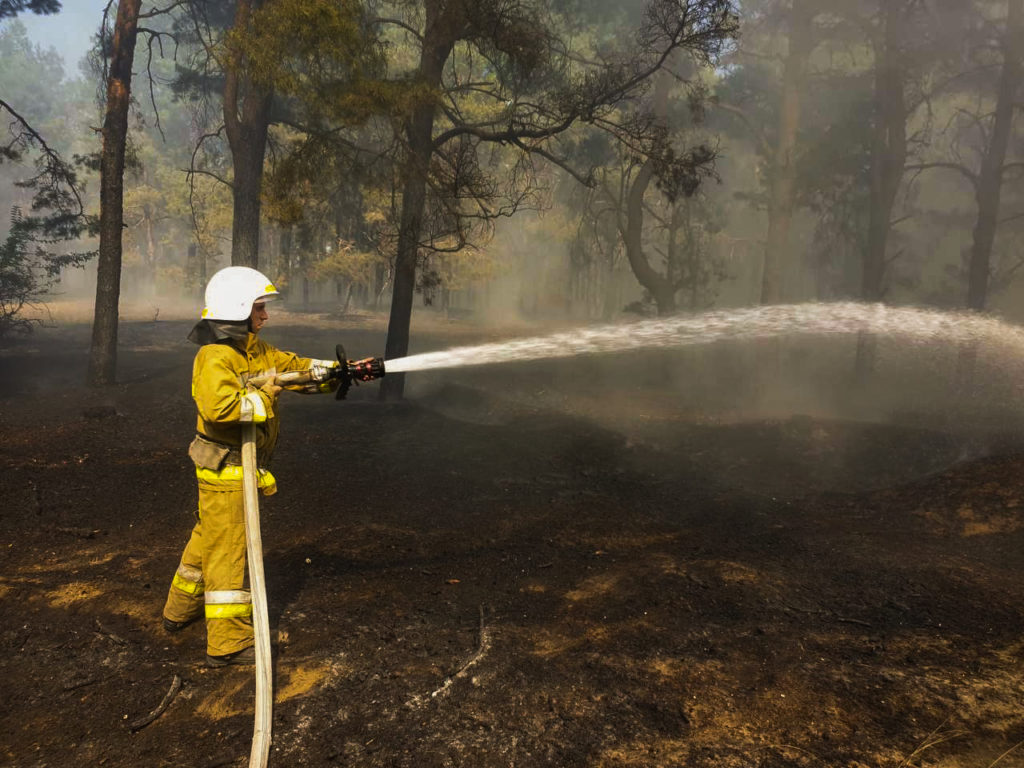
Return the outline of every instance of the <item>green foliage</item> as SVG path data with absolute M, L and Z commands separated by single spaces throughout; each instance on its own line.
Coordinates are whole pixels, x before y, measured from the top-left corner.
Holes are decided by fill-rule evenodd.
M 656 147 L 657 152 L 652 154 L 657 189 L 663 194 L 669 203 L 674 203 L 682 197 L 690 197 L 695 194 L 704 180 L 714 175 L 713 165 L 716 155 L 715 150 L 706 143 L 679 149 L 666 141 Z
M 63 83 L 65 75 L 63 61 L 55 49 L 45 49 L 29 41 L 26 26 L 17 20 L 0 26 L 0 98 L 16 107 L 25 119 L 43 133 L 48 134 L 67 106 L 67 94 Z
M 0 20 L 14 16 L 24 11 L 30 11 L 37 14 L 53 14 L 59 12 L 61 8 L 61 0 L 0 0 Z
M 23 225 L 19 209 L 14 209 L 11 214 L 11 227 L 7 237 L 0 247 L 0 340 L 15 332 L 28 332 L 32 326 L 32 321 L 24 318 L 20 313 L 26 304 L 30 304 L 38 299 L 41 293 L 38 283 L 38 277 L 32 265 L 31 248 L 31 236 Z
M 0 340 L 14 333 L 27 333 L 37 321 L 23 317 L 22 309 L 39 302 L 58 275 L 62 267 L 81 263 L 85 256 L 78 254 L 71 254 L 55 257 L 40 246 L 34 237 L 38 227 L 32 219 L 24 217 L 20 209 L 16 207 L 11 210 L 11 224 L 7 237 L 0 246 Z
M 86 212 L 82 186 L 76 166 L 64 160 L 59 147 L 71 146 L 66 110 L 71 101 L 65 84 L 62 62 L 54 49 L 45 50 L 29 42 L 24 25 L 15 21 L 0 28 L 0 111 L 6 120 L 8 136 L 0 146 L 0 166 L 5 172 L 5 184 L 0 187 L 0 202 L 15 210 L 5 248 L 4 293 L 4 316 L 15 319 L 23 303 L 36 300 L 65 266 L 80 264 L 92 254 L 60 253 L 54 248 L 59 242 L 76 240 L 95 222 Z M 7 328 L 27 329 L 27 324 L 8 319 Z
M 227 35 L 225 45 L 232 59 L 244 59 L 254 81 L 270 88 L 314 120 L 326 120 L 347 125 L 358 124 L 383 111 L 389 111 L 392 98 L 399 89 L 380 80 L 384 67 L 383 51 L 365 23 L 362 5 L 351 0 L 277 0 L 254 11 L 250 27 L 244 31 L 233 29 Z
M 378 253 L 356 249 L 354 242 L 339 241 L 331 253 L 314 266 L 310 275 L 315 279 L 341 281 L 363 287 L 370 287 L 377 268 L 382 260 Z

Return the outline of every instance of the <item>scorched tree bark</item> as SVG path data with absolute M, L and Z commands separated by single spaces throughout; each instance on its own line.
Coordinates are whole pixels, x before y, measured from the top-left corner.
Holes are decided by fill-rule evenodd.
M 978 216 L 974 230 L 968 277 L 967 307 L 981 312 L 986 308 L 991 272 L 991 256 L 998 226 L 1001 197 L 1006 161 L 1015 109 L 1020 107 L 1015 101 L 1020 87 L 1024 55 L 1024 0 L 1009 0 L 1007 21 L 1002 42 L 1003 64 L 998 87 L 998 94 L 990 141 L 983 158 L 981 170 L 975 187 L 978 206 Z
M 427 178 L 433 150 L 433 135 L 436 107 L 434 100 L 427 100 L 415 107 L 405 126 L 408 154 L 402 197 L 392 298 L 385 352 L 385 359 L 402 358 L 407 354 L 420 239 L 427 192 Z M 459 17 L 465 13 L 460 2 L 445 3 L 440 0 L 428 0 L 425 4 L 425 25 L 417 78 L 420 83 L 435 92 L 440 90 L 444 65 L 459 37 Z M 381 398 L 401 398 L 404 388 L 404 377 L 400 375 L 383 379 L 381 390 Z
M 259 242 L 263 170 L 273 93 L 269 88 L 254 83 L 247 70 L 245 58 L 235 53 L 229 58 L 225 73 L 223 111 L 225 131 L 232 156 L 234 178 L 233 182 L 232 265 L 258 268 Z M 238 0 L 234 25 L 235 30 L 242 34 L 251 23 L 252 11 L 261 4 L 256 0 Z
M 801 100 L 805 85 L 807 64 L 813 48 L 813 13 L 808 0 L 793 0 L 789 18 L 789 47 L 783 70 L 782 92 L 779 105 L 778 134 L 773 152 L 768 213 L 769 225 L 765 250 L 761 298 L 762 304 L 771 304 L 780 302 L 783 264 L 789 249 L 789 238 L 796 197 L 796 165 L 795 160 L 801 112 Z
M 141 0 L 120 0 L 114 28 L 107 86 L 100 166 L 100 240 L 94 320 L 88 374 L 89 383 L 95 386 L 113 384 L 116 374 L 119 300 L 122 256 L 123 208 L 123 178 L 132 70 Z

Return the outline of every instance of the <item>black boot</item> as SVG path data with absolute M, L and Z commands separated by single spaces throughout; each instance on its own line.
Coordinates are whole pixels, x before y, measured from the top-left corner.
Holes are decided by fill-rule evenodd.
M 200 617 L 196 617 L 185 621 L 176 621 L 163 617 L 163 629 L 169 633 L 175 633 L 180 631 L 197 620 Z
M 250 646 L 239 651 L 229 654 L 215 656 L 207 654 L 206 658 L 207 666 L 213 668 L 218 668 L 233 665 L 250 665 L 255 664 L 255 650 L 254 646 Z

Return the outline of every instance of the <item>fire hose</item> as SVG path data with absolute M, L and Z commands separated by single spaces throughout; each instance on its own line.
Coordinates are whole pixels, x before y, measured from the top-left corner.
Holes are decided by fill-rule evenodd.
M 263 768 L 267 763 L 271 739 L 272 713 L 272 686 L 270 637 L 259 513 L 255 425 L 250 423 L 243 426 L 242 450 L 243 488 L 247 557 L 253 609 L 253 625 L 256 653 L 256 687 L 254 732 L 249 764 L 251 768 Z
M 336 344 L 337 367 L 330 369 L 328 377 L 340 381 L 336 394 L 336 399 L 344 399 L 352 385 L 381 378 L 385 375 L 385 363 L 383 359 L 371 357 L 358 360 L 350 360 L 345 357 L 344 346 Z M 311 370 L 303 370 L 272 374 L 266 374 L 249 378 L 246 383 L 255 388 L 262 387 L 272 379 L 277 384 L 283 386 L 317 383 Z
M 242 426 L 243 501 L 245 520 L 247 558 L 253 610 L 253 626 L 256 654 L 255 674 L 256 678 L 255 717 L 253 738 L 249 764 L 250 768 L 265 768 L 268 762 L 272 724 L 272 659 L 260 523 L 258 493 L 258 472 L 256 450 L 256 425 L 249 423 Z M 368 358 L 356 361 L 346 359 L 343 346 L 339 344 L 336 348 L 338 366 L 331 370 L 331 377 L 340 381 L 335 399 L 344 399 L 351 384 L 383 377 L 385 373 L 384 361 L 380 358 Z M 250 379 L 247 383 L 255 388 L 264 385 L 272 378 L 281 385 L 313 383 L 312 371 L 295 371 L 274 375 L 270 374 Z

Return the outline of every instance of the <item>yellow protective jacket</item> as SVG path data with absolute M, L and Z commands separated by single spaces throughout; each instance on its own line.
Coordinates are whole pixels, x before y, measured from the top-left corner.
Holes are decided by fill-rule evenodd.
M 264 468 L 269 462 L 277 440 L 279 427 L 276 411 L 276 399 L 263 390 L 247 386 L 247 379 L 265 374 L 315 370 L 320 383 L 287 386 L 295 392 L 329 392 L 337 388 L 337 381 L 328 379 L 327 370 L 338 365 L 335 361 L 316 360 L 281 351 L 249 332 L 245 340 L 228 340 L 202 345 L 194 361 L 191 391 L 198 411 L 197 432 L 207 439 L 232 448 L 240 448 L 242 424 L 250 422 L 257 424 L 257 456 L 259 465 Z

